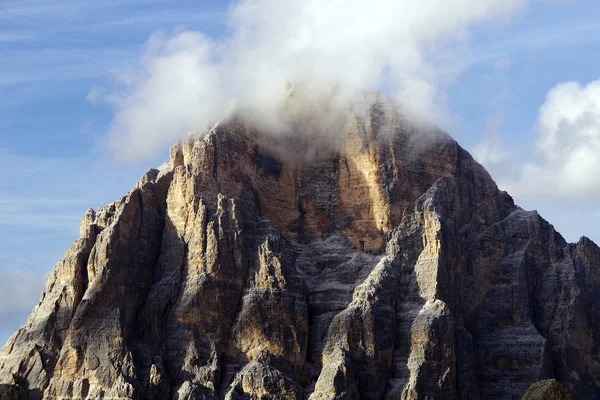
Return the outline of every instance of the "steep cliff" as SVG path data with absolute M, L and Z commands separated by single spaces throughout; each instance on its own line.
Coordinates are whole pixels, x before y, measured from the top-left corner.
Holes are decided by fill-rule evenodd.
M 232 118 L 171 148 L 170 160 L 159 170 L 150 170 L 124 198 L 83 216 L 80 236 L 51 272 L 44 293 L 24 326 L 10 338 L 0 354 L 0 384 L 17 384 L 29 391 L 29 398 L 136 399 L 520 399 L 534 381 L 553 377 L 568 387 L 574 399 L 600 398 L 600 250 L 589 238 L 570 245 L 539 214 L 517 208 L 508 194 L 499 190 L 486 171 L 448 135 L 409 123 L 383 95 L 370 96 L 360 110 L 348 111 L 331 142 L 312 135 L 270 135 L 241 118 Z

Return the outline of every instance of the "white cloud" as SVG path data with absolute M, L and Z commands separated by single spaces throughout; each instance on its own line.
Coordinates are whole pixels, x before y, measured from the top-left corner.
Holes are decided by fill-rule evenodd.
M 462 56 L 466 53 L 469 29 L 478 24 L 495 20 L 503 22 L 531 0 L 431 0 L 425 4 L 407 0 L 382 0 L 375 2 L 362 0 L 340 1 L 295 0 L 283 2 L 276 0 L 242 0 L 233 5 L 229 17 L 230 34 L 218 42 L 198 32 L 182 31 L 170 35 L 156 34 L 150 39 L 138 69 L 117 75 L 117 84 L 105 98 L 115 109 L 115 116 L 109 134 L 112 144 L 122 157 L 133 159 L 143 158 L 170 144 L 189 131 L 204 129 L 233 107 L 253 107 L 256 115 L 267 121 L 274 119 L 285 95 L 285 82 L 304 83 L 313 96 L 329 95 L 332 87 L 345 89 L 343 93 L 337 92 L 335 100 L 341 103 L 357 91 L 386 88 L 408 110 L 419 116 L 425 116 L 439 123 L 448 115 L 444 103 L 444 88 L 465 66 Z
M 566 200 L 586 200 L 597 199 L 600 194 L 600 125 L 600 80 L 585 85 L 575 82 L 559 83 L 547 93 L 546 100 L 539 111 L 535 147 L 536 152 L 534 160 L 524 164 L 518 181 L 507 184 L 507 189 L 524 198 L 545 196 Z
M 488 130 L 480 142 L 471 149 L 473 156 L 486 167 L 501 189 L 506 190 L 514 197 L 516 202 L 527 209 L 536 209 L 557 227 L 568 241 L 577 241 L 582 234 L 599 241 L 600 233 L 596 220 L 600 214 L 597 201 L 600 195 L 600 150 L 600 80 L 585 85 L 575 82 L 560 83 L 548 91 L 545 101 L 539 109 L 535 131 L 536 138 L 531 148 L 514 145 L 501 135 L 501 126 L 490 122 L 487 127 L 496 128 Z

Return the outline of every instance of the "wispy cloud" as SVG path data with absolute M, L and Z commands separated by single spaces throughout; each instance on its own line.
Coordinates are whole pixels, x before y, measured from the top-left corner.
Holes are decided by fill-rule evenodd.
M 0 149 L 0 169 L 3 174 L 3 182 L 0 188 L 0 227 L 17 227 L 21 229 L 28 228 L 31 232 L 42 231 L 52 231 L 66 233 L 70 237 L 78 231 L 80 219 L 87 208 L 100 206 L 115 200 L 117 196 L 111 195 L 112 191 L 106 189 L 115 185 L 119 187 L 119 196 L 125 193 L 146 168 L 133 167 L 126 168 L 114 165 L 102 165 L 98 160 L 92 161 L 84 157 L 78 158 L 50 158 L 15 155 L 5 149 Z M 0 254 L 2 247 L 0 242 Z
M 29 197 L 11 197 L 7 194 L 0 191 L 0 226 L 9 227 L 17 227 L 21 229 L 26 228 L 36 230 L 44 230 L 53 232 L 62 231 L 71 233 L 77 228 L 81 215 L 80 216 L 82 207 L 89 206 L 91 200 L 81 200 L 39 197 L 27 198 Z
M 96 1 L 82 0 L 67 0 L 55 1 L 33 0 L 4 0 L 0 6 L 0 18 L 12 19 L 17 18 L 42 18 L 48 20 L 55 18 L 63 18 L 73 16 L 86 15 L 94 11 L 112 9 L 127 9 L 133 6 L 146 5 L 157 3 L 157 0 L 129 0 L 126 2 L 109 0 L 100 2 Z
M 131 53 L 135 54 L 137 49 L 124 47 L 119 49 L 111 48 L 88 49 L 84 50 L 76 49 L 49 49 L 32 52 L 20 50 L 4 51 L 2 64 L 0 70 L 4 72 L 0 77 L 0 88 L 4 88 L 25 85 L 56 83 L 96 78 L 106 76 L 112 68 L 125 64 L 134 59 Z M 24 64 L 27 68 L 23 69 Z
M 9 336 L 17 330 L 26 320 L 28 314 L 39 300 L 40 295 L 43 291 L 45 278 L 42 274 L 13 269 L 8 270 L 0 269 L 0 347 L 2 347 Z
M 0 49 L 2 56 L 0 67 L 0 107 L 13 105 L 29 100 L 37 93 L 41 95 L 50 88 L 55 92 L 64 91 L 67 84 L 85 81 L 90 82 L 109 75 L 111 71 L 133 64 L 140 51 L 140 45 L 152 31 L 163 29 L 170 29 L 175 26 L 200 26 L 217 28 L 224 25 L 224 12 L 219 8 L 202 9 L 193 3 L 175 5 L 171 2 L 151 0 L 111 1 L 64 0 L 55 2 L 40 0 L 0 1 Z
M 590 18 L 585 20 L 569 21 L 558 24 L 541 23 L 536 26 L 513 30 L 510 35 L 501 35 L 487 39 L 480 43 L 475 43 L 471 50 L 469 64 L 475 64 L 492 62 L 496 65 L 499 61 L 502 65 L 509 59 L 507 55 L 513 55 L 521 53 L 534 51 L 539 53 L 551 49 L 560 49 L 581 47 L 600 42 L 600 18 Z
M 35 231 L 39 230 L 71 233 L 77 231 L 78 222 L 87 205 L 91 204 L 92 199 L 81 197 L 49 197 L 53 186 L 64 188 L 72 187 L 75 189 L 77 185 L 84 185 L 86 174 L 85 169 L 73 170 L 73 160 L 57 158 L 38 158 L 19 156 L 12 154 L 7 150 L 0 149 L 0 168 L 3 172 L 3 184 L 0 188 L 0 227 L 28 229 Z
M 4 32 L 0 31 L 0 44 L 18 43 L 29 42 L 33 41 L 38 40 L 38 36 L 33 33 L 29 32 Z

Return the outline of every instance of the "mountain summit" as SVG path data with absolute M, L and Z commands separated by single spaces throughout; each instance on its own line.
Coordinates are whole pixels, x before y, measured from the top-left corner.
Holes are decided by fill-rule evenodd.
M 0 384 L 20 385 L 32 399 L 519 399 L 535 381 L 552 377 L 567 386 L 575 399 L 600 398 L 600 250 L 589 238 L 570 245 L 539 214 L 518 208 L 508 194 L 499 190 L 485 169 L 447 135 L 412 124 L 382 95 L 373 95 L 358 109 L 347 112 L 331 138 L 326 129 L 315 135 L 268 135 L 248 120 L 233 117 L 172 147 L 169 162 L 146 173 L 126 196 L 83 217 L 79 237 L 48 276 L 46 289 L 25 325 L 11 337 L 0 353 Z M 307 131 L 314 120 L 295 121 Z

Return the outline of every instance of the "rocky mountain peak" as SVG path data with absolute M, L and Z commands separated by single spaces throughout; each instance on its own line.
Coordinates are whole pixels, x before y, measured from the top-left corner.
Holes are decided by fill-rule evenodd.
M 0 384 L 18 384 L 31 398 L 132 399 L 425 399 L 519 399 L 536 380 L 553 377 L 568 387 L 575 399 L 600 397 L 599 333 L 600 250 L 589 238 L 569 245 L 543 217 L 517 207 L 473 158 L 445 133 L 412 123 L 383 95 L 371 94 L 350 108 L 323 116 L 303 109 L 282 124 L 261 125 L 243 115 L 229 117 L 205 133 L 194 135 L 172 147 L 168 163 L 145 174 L 125 197 L 83 216 L 79 237 L 52 270 L 43 295 L 24 326 L 11 337 L 0 353 Z

